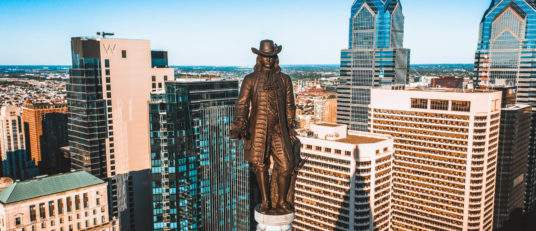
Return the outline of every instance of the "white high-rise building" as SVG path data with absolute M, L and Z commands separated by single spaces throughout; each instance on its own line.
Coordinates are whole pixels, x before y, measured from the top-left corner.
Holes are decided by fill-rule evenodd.
M 388 136 L 363 132 L 347 131 L 347 125 L 342 125 L 327 123 L 317 123 L 311 125 L 310 130 L 304 129 L 299 131 L 299 138 L 302 143 L 302 158 L 307 160 L 305 164 L 298 174 L 295 190 L 295 209 L 296 213 L 293 225 L 296 230 L 313 230 L 317 231 L 332 230 L 390 230 L 390 220 L 391 174 L 393 151 L 393 140 Z
M 393 136 L 395 153 L 393 162 L 392 229 L 399 230 L 492 230 L 497 160 L 499 129 L 501 106 L 501 93 L 488 91 L 441 89 L 411 89 L 395 90 L 384 88 L 371 90 L 371 99 L 369 128 L 371 132 Z

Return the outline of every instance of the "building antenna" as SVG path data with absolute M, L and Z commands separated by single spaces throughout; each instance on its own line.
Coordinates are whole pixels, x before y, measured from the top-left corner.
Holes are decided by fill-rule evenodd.
M 112 32 L 106 32 L 102 31 L 104 32 L 97 32 L 98 37 L 99 36 L 102 36 L 102 38 L 106 38 L 106 36 L 114 36 L 114 33 Z

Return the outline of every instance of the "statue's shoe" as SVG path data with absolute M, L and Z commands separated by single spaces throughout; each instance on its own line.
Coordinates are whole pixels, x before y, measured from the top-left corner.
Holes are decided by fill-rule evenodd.
M 289 214 L 294 212 L 292 208 L 286 204 L 278 204 L 274 209 L 270 210 L 270 213 L 274 215 L 282 215 Z
M 268 202 L 264 202 L 262 203 L 261 204 L 261 205 L 259 209 L 259 212 L 263 214 L 268 214 L 266 215 L 270 214 L 271 210 Z

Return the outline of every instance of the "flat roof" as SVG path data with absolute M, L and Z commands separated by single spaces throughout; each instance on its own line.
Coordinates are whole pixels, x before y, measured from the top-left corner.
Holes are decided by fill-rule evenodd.
M 498 92 L 498 90 L 488 89 L 469 89 L 449 88 L 439 88 L 419 87 L 407 87 L 399 89 L 393 89 L 388 86 L 384 86 L 386 87 L 377 87 L 372 89 L 374 89 L 399 91 L 414 91 L 433 92 L 437 92 L 458 93 L 489 93 Z
M 346 138 L 345 138 L 334 140 L 335 141 L 343 143 L 352 144 L 369 144 L 376 143 L 387 140 L 385 139 L 378 138 L 366 136 L 361 136 L 353 134 L 348 134 Z
M 330 123 L 324 122 L 318 122 L 314 124 L 317 124 L 315 125 L 330 127 L 337 127 L 342 126 L 344 125 Z

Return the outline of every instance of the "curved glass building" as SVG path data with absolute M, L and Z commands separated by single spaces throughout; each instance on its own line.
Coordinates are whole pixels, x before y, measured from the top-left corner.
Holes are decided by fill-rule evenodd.
M 514 87 L 517 91 L 516 103 L 533 105 L 531 121 L 532 125 L 529 155 L 527 170 L 525 177 L 526 184 L 525 207 L 526 212 L 534 211 L 536 204 L 536 126 L 536 55 L 536 2 L 532 0 L 492 0 L 490 7 L 483 16 L 480 26 L 479 42 L 475 57 L 475 77 L 473 81 L 475 88 L 495 87 L 499 86 Z
M 341 85 L 338 90 L 338 110 L 337 115 L 338 123 L 349 125 L 349 130 L 367 131 L 368 115 L 368 106 L 370 102 L 370 88 L 380 86 L 408 83 L 409 71 L 409 59 L 410 51 L 403 48 L 404 17 L 402 13 L 402 6 L 398 0 L 356 0 L 353 4 L 351 11 L 349 37 L 349 48 L 341 51 Z

